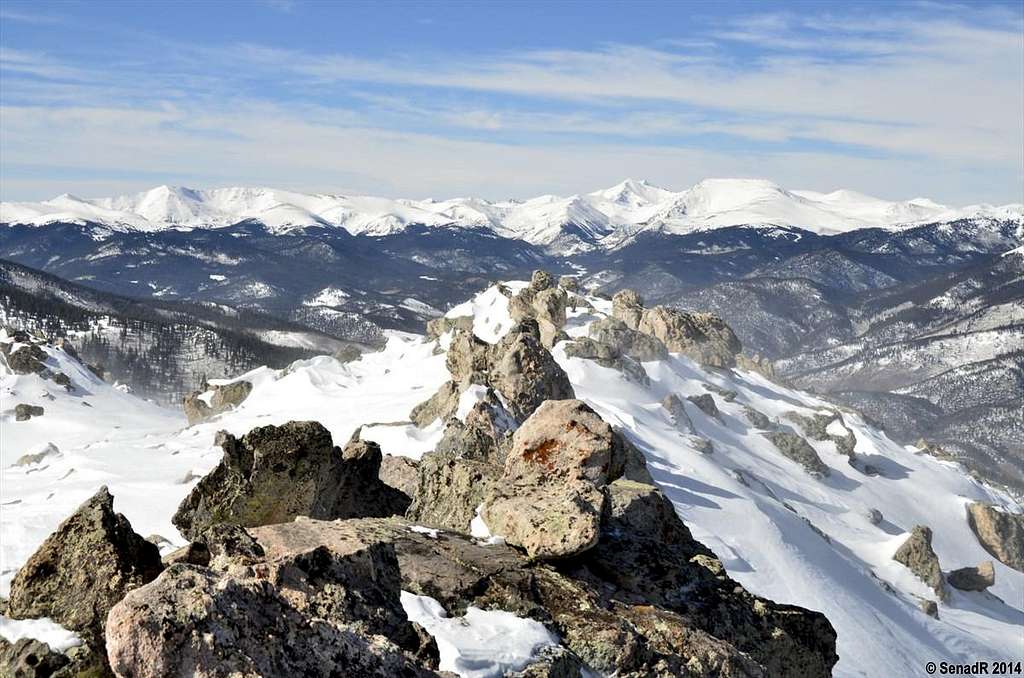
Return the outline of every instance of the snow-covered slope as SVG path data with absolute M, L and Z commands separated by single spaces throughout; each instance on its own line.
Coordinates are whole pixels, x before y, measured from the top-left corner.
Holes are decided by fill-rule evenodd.
M 404 230 L 409 224 L 486 228 L 506 236 L 568 252 L 619 242 L 626 235 L 648 229 L 676 232 L 748 224 L 790 225 L 822 233 L 834 233 L 867 227 L 883 227 L 966 218 L 1019 220 L 1024 212 L 1022 205 L 949 207 L 921 198 L 894 203 L 843 189 L 825 194 L 808 191 L 789 191 L 769 181 L 748 179 L 708 179 L 678 193 L 641 181 L 627 180 L 606 190 L 567 197 L 548 195 L 522 201 L 491 202 L 474 198 L 443 200 L 414 200 L 303 193 L 262 188 L 231 187 L 206 190 L 162 186 L 134 195 L 88 200 L 69 195 L 38 203 L 0 203 L 0 223 L 42 225 L 54 222 L 96 222 L 117 230 L 151 231 L 172 228 L 217 228 L 253 218 L 274 232 L 285 232 L 300 226 L 338 226 L 354 234 L 385 235 Z
M 976 540 L 965 519 L 965 504 L 981 500 L 1020 512 L 1009 497 L 972 479 L 959 467 L 897 445 L 854 413 L 843 412 L 844 426 L 856 436 L 856 456 L 881 472 L 870 476 L 854 470 L 832 442 L 812 442 L 831 474 L 817 479 L 785 457 L 751 425 L 743 409 L 749 406 L 780 422 L 789 413 L 812 414 L 832 405 L 749 372 L 705 369 L 680 355 L 644 364 L 651 382 L 644 387 L 590 361 L 566 357 L 564 341 L 552 353 L 568 374 L 578 396 L 592 405 L 606 421 L 621 427 L 646 456 L 652 474 L 696 537 L 715 551 L 733 578 L 758 595 L 823 611 L 838 631 L 838 676 L 917 675 L 928 660 L 965 662 L 1019 653 L 1024 611 L 1024 575 L 995 562 L 996 583 L 986 594 L 955 591 L 936 620 L 918 610 L 918 598 L 934 599 L 934 593 L 891 556 L 916 524 L 934 529 L 934 547 L 945 571 L 991 559 Z M 252 394 L 234 411 L 188 429 L 180 416 L 150 407 L 95 380 L 53 349 L 50 357 L 90 394 L 60 392 L 36 377 L 3 376 L 4 404 L 38 397 L 44 388 L 55 396 L 42 420 L 15 423 L 4 415 L 2 455 L 3 509 L 0 515 L 0 553 L 5 587 L 15 570 L 57 524 L 101 484 L 107 484 L 137 531 L 183 542 L 169 521 L 176 505 L 221 456 L 212 439 L 219 428 L 241 435 L 254 426 L 307 418 L 322 422 L 340 444 L 360 425 L 363 439 L 378 441 L 387 454 L 417 457 L 434 448 L 442 434 L 440 423 L 421 431 L 405 421 L 413 406 L 429 397 L 448 377 L 444 353 L 418 335 L 390 333 L 386 349 L 344 365 L 327 356 L 300 362 L 282 371 L 260 368 L 240 377 L 254 383 Z M 696 395 L 719 388 L 737 392 L 734 400 L 717 398 L 721 422 L 686 404 L 697 433 L 713 442 L 713 454 L 701 454 L 690 437 L 673 426 L 660 404 L 667 394 Z M 493 343 L 511 328 L 507 298 L 494 287 L 448 313 L 449 317 L 473 315 L 475 334 Z M 567 330 L 570 336 L 586 334 L 588 323 L 611 309 L 607 300 L 591 298 L 596 311 L 571 311 Z M 31 466 L 11 466 L 16 457 L 49 441 L 59 446 L 62 455 Z M 867 518 L 873 508 L 885 517 L 876 525 Z

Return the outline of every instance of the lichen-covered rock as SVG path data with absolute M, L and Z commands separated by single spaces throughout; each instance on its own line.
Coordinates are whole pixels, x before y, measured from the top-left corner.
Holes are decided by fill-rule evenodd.
M 47 617 L 80 634 L 91 647 L 102 647 L 104 622 L 109 609 L 129 591 L 154 579 L 162 570 L 158 548 L 133 531 L 127 519 L 113 510 L 113 498 L 103 486 L 96 494 L 84 503 L 49 536 L 18 572 L 12 581 L 7 614 L 14 618 L 30 618 Z
M 45 411 L 43 407 L 24 403 L 17 403 L 14 409 L 15 417 L 15 421 L 27 421 L 34 417 L 43 416 Z
M 107 621 L 107 653 L 115 674 L 137 678 L 173 676 L 248 676 L 291 675 L 426 676 L 437 675 L 402 650 L 415 651 L 421 640 L 400 606 L 398 564 L 393 547 L 378 542 L 339 552 L 323 545 L 291 542 L 274 542 L 274 552 L 254 568 L 214 569 L 182 564 L 172 566 L 151 584 L 133 591 L 112 610 Z
M 644 303 L 642 297 L 635 291 L 631 289 L 623 289 L 616 293 L 612 298 L 612 317 L 622 322 L 630 329 L 638 330 L 644 310 Z
M 382 453 L 376 444 L 357 440 L 350 442 L 343 451 L 334 446 L 329 432 L 318 422 L 292 422 L 279 426 L 257 427 L 239 439 L 223 431 L 217 435 L 224 454 L 221 461 L 211 473 L 204 477 L 180 505 L 172 521 L 186 537 L 194 540 L 207 528 L 218 523 L 235 523 L 246 527 L 286 521 L 300 515 L 329 519 L 349 517 L 384 516 L 404 512 L 409 502 L 401 493 L 378 480 Z
M 12 643 L 0 636 L 0 676 L 7 678 L 50 678 L 56 675 L 69 664 L 70 660 L 65 654 L 55 651 L 47 644 L 31 638 L 22 638 Z
M 814 476 L 830 476 L 830 468 L 824 464 L 815 450 L 806 440 L 797 434 L 787 431 L 769 431 L 761 434 L 769 439 L 784 456 L 802 465 L 808 473 Z
M 979 502 L 974 502 L 967 506 L 967 519 L 979 542 L 985 550 L 998 560 L 1009 567 L 1024 572 L 1024 515 L 1010 513 Z
M 418 482 L 419 473 L 417 461 L 408 457 L 392 455 L 383 455 L 378 478 L 387 485 L 403 493 L 411 499 L 415 493 Z
M 435 449 L 436 453 L 488 462 L 502 467 L 510 443 L 512 433 L 518 424 L 490 389 L 486 398 L 476 403 L 466 415 L 463 422 L 455 417 L 450 418 L 442 438 Z
M 410 519 L 425 524 L 464 532 L 468 532 L 477 509 L 497 482 L 500 475 L 500 467 L 487 462 L 459 457 L 449 454 L 434 452 L 424 455 L 420 462 L 417 486 L 407 514 Z
M 38 374 L 44 372 L 46 368 L 44 364 L 47 358 L 46 353 L 38 344 L 33 343 L 22 346 L 6 355 L 6 361 L 11 370 L 16 374 Z
M 955 588 L 966 591 L 983 591 L 995 584 L 995 571 L 992 561 L 984 561 L 977 566 L 960 568 L 949 573 L 947 580 L 949 584 Z
M 190 394 L 183 399 L 183 408 L 190 426 L 199 423 L 236 407 L 248 397 L 253 387 L 252 383 L 244 380 L 221 385 L 204 385 L 203 391 L 197 391 Z
M 742 350 L 742 345 L 730 327 L 720 317 L 706 313 L 692 313 L 662 306 L 657 306 L 644 311 L 637 329 L 658 339 L 672 352 L 678 352 L 700 363 L 716 367 L 733 367 L 736 363 L 736 355 Z
M 948 600 L 948 592 L 946 588 L 938 558 L 931 546 L 932 530 L 926 526 L 917 525 L 913 529 L 910 536 L 899 548 L 892 558 L 907 567 L 924 582 L 931 587 L 941 601 Z

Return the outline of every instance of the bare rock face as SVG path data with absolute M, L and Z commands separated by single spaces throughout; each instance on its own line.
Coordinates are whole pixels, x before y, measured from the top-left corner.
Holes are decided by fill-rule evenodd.
M 944 601 L 948 599 L 948 592 L 946 588 L 938 558 L 931 546 L 932 530 L 926 526 L 919 525 L 914 527 L 911 535 L 895 553 L 893 559 L 909 568 L 916 575 L 933 589 L 940 600 Z
M 633 330 L 638 330 L 644 310 L 644 303 L 642 298 L 636 291 L 627 288 L 619 291 L 612 298 L 612 317 L 622 322 L 629 328 Z
M 14 407 L 15 421 L 27 421 L 34 417 L 38 417 L 43 416 L 45 411 L 43 407 L 24 403 L 19 403 Z
M 769 439 L 783 455 L 802 465 L 808 473 L 814 476 L 826 477 L 830 475 L 830 469 L 820 458 L 814 448 L 803 438 L 797 434 L 786 431 L 761 432 L 765 437 Z
M 132 592 L 111 611 L 107 623 L 107 651 L 112 669 L 119 676 L 142 678 L 172 676 L 258 676 L 283 675 L 434 676 L 435 672 L 413 658 L 422 641 L 399 604 L 400 576 L 394 548 L 384 543 L 362 543 L 340 551 L 325 545 L 278 541 L 262 550 L 266 558 L 251 567 L 226 560 L 227 568 L 211 568 L 182 564 L 172 566 L 152 583 Z
M 376 444 L 358 440 L 351 441 L 343 451 L 334 446 L 329 432 L 317 422 L 289 422 L 281 426 L 258 427 L 239 439 L 223 431 L 217 436 L 224 453 L 223 459 L 211 473 L 204 477 L 180 505 L 172 521 L 187 538 L 195 539 L 207 528 L 218 523 L 235 523 L 246 527 L 286 521 L 300 515 L 329 519 L 348 517 L 381 516 L 404 512 L 408 504 L 407 497 L 378 480 L 382 454 Z
M 719 317 L 706 313 L 692 313 L 662 306 L 658 306 L 644 311 L 637 329 L 658 339 L 666 346 L 669 351 L 682 353 L 700 363 L 716 367 L 733 367 L 736 363 L 736 355 L 742 350 L 742 345 L 730 327 Z
M 387 485 L 401 492 L 410 498 L 415 494 L 419 474 L 417 461 L 407 457 L 390 455 L 383 455 L 378 478 Z
M 992 561 L 984 561 L 977 566 L 961 568 L 950 572 L 947 578 L 948 583 L 955 588 L 966 591 L 982 591 L 995 584 L 995 571 Z
M 51 534 L 18 572 L 12 582 L 7 614 L 14 618 L 48 617 L 81 635 L 92 648 L 102 648 L 105 615 L 127 592 L 153 580 L 162 570 L 159 549 L 133 531 L 127 519 L 113 510 L 113 498 L 103 486 L 97 493 L 83 504 Z
M 204 385 L 204 390 L 191 393 L 183 399 L 183 408 L 190 425 L 194 425 L 238 406 L 249 396 L 253 387 L 249 381 L 240 380 L 232 383 L 221 385 Z M 199 396 L 212 391 L 212 394 L 208 396 L 208 402 Z
M 975 502 L 967 506 L 967 519 L 979 542 L 992 556 L 1009 567 L 1024 572 L 1024 515 L 1010 513 L 998 510 L 987 504 Z

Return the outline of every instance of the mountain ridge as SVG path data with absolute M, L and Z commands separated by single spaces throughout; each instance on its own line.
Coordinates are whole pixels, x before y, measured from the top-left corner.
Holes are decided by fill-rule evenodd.
M 892 228 L 923 223 L 975 219 L 1018 220 L 1024 219 L 1024 204 L 949 207 L 924 198 L 893 202 L 842 189 L 826 193 L 787 189 L 764 179 L 706 179 L 682 191 L 667 190 L 643 180 L 627 179 L 610 188 L 568 196 L 544 195 L 524 200 L 490 201 L 473 197 L 417 200 L 354 195 L 311 194 L 260 187 L 235 187 L 200 189 L 164 185 L 135 194 L 87 200 L 66 193 L 45 202 L 0 202 L 0 223 L 42 226 L 53 222 L 94 223 L 119 231 L 153 232 L 173 229 L 220 228 L 251 220 L 264 224 L 274 234 L 309 227 L 341 228 L 354 235 L 380 236 L 404 232 L 409 226 L 485 228 L 499 235 L 555 249 L 563 253 L 614 246 L 626 236 L 649 230 L 678 233 L 740 225 L 793 226 L 821 234 L 835 234 L 866 228 Z

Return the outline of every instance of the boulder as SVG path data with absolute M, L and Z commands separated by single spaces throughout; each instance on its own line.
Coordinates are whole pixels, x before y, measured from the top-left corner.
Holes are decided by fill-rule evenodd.
M 426 327 L 426 335 L 428 340 L 436 340 L 445 333 L 457 328 L 468 332 L 472 332 L 473 324 L 473 316 L 461 316 L 453 318 L 443 316 L 428 321 Z
M 660 340 L 669 351 L 680 353 L 700 363 L 716 367 L 733 367 L 736 363 L 735 357 L 742 348 L 740 341 L 730 327 L 720 318 L 714 315 L 705 313 L 692 313 L 662 306 L 658 306 L 644 311 L 637 329 Z
M 50 678 L 57 675 L 69 664 L 70 660 L 65 654 L 55 651 L 47 644 L 31 638 L 22 638 L 12 643 L 0 636 L 0 674 L 6 678 Z
M 935 601 L 928 599 L 923 599 L 919 601 L 919 606 L 922 612 L 935 619 L 939 619 L 939 612 L 937 603 Z
M 407 515 L 412 521 L 467 533 L 479 507 L 500 477 L 500 467 L 487 462 L 459 457 L 452 454 L 435 452 L 424 455 L 420 462 L 418 480 Z
M 714 398 L 711 394 L 707 393 L 689 396 L 686 398 L 695 405 L 707 416 L 721 422 L 721 415 Z
M 946 588 L 938 558 L 931 546 L 932 530 L 926 526 L 917 525 L 913 529 L 910 536 L 899 548 L 892 558 L 907 567 L 917 576 L 934 590 L 939 599 L 943 601 L 948 600 L 948 592 Z
M 509 304 L 509 314 L 515 322 L 532 319 L 537 322 L 541 341 L 544 346 L 550 348 L 563 336 L 562 329 L 565 325 L 568 296 L 565 290 L 555 285 L 554 278 L 546 271 L 535 271 L 529 285 L 511 298 Z
M 37 344 L 25 344 L 6 356 L 7 363 L 11 370 L 16 374 L 39 374 L 45 371 L 45 362 L 47 358 L 46 352 Z
M 638 330 L 644 310 L 643 299 L 636 291 L 627 288 L 619 291 L 612 298 L 612 317 L 622 322 L 630 329 Z
M 795 412 L 787 412 L 785 417 L 796 423 L 808 438 L 818 441 L 831 441 L 835 443 L 838 452 L 850 458 L 852 464 L 855 459 L 856 438 L 852 431 L 845 427 L 841 414 L 837 412 L 817 413 L 810 415 L 805 415 Z M 829 433 L 828 428 L 836 420 L 843 426 L 846 433 L 842 435 Z
M 992 561 L 985 561 L 974 567 L 960 568 L 949 573 L 947 577 L 948 583 L 955 588 L 966 591 L 983 591 L 995 584 L 995 571 Z
M 686 433 L 692 433 L 694 429 L 682 399 L 677 395 L 673 393 L 668 395 L 662 400 L 661 405 L 665 411 L 671 422 L 679 431 Z
M 665 359 L 668 355 L 668 350 L 662 342 L 651 336 L 637 331 L 618 318 L 612 317 L 597 320 L 591 323 L 588 329 L 589 337 L 597 342 L 614 347 L 618 355 L 624 355 L 642 362 Z
M 594 360 L 607 367 L 611 367 L 613 361 L 620 357 L 619 349 L 611 345 L 599 342 L 589 337 L 578 337 L 565 346 L 565 353 L 569 357 Z
M 979 542 L 986 551 L 998 560 L 1009 567 L 1024 573 L 1024 515 L 1010 513 L 979 502 L 975 502 L 967 505 L 967 519 Z
M 154 580 L 162 569 L 158 548 L 133 531 L 127 519 L 113 510 L 113 498 L 104 486 L 96 494 L 85 502 L 48 537 L 18 572 L 12 580 L 7 615 L 13 618 L 30 618 L 47 617 L 80 634 L 90 647 L 101 648 L 103 643 L 103 628 L 107 613 L 128 591 Z
M 389 544 L 373 543 L 340 552 L 322 544 L 274 543 L 275 551 L 255 567 L 211 568 L 176 563 L 150 584 L 132 592 L 111 611 L 107 623 L 107 654 L 115 674 L 140 678 L 171 676 L 209 677 L 231 675 L 253 676 L 288 675 L 433 676 L 437 674 L 412 658 L 421 641 L 400 605 L 400 577 L 395 551 Z
M 223 458 L 214 470 L 202 479 L 182 502 L 172 520 L 186 538 L 195 539 L 205 529 L 217 523 L 228 522 L 247 527 L 290 520 L 299 515 L 330 519 L 349 517 L 384 516 L 404 512 L 408 505 L 408 498 L 379 480 L 381 450 L 375 443 L 353 440 L 342 451 L 333 445 L 330 433 L 318 422 L 292 422 L 279 426 L 256 427 L 240 439 L 224 432 L 218 434 L 217 442 L 223 448 Z
M 749 356 L 743 353 L 735 355 L 737 369 L 756 372 L 772 380 L 776 375 L 773 361 L 756 353 Z
M 880 525 L 884 518 L 882 513 L 878 509 L 870 508 L 866 513 L 867 520 L 873 525 Z
M 29 420 L 33 417 L 43 416 L 45 411 L 43 407 L 24 403 L 19 403 L 14 407 L 15 419 L 17 421 L 25 421 Z
M 383 455 L 378 478 L 387 485 L 403 493 L 411 499 L 415 493 L 419 477 L 418 462 L 408 457 L 392 455 Z
M 744 406 L 743 409 L 745 415 L 749 422 L 756 428 L 764 430 L 773 428 L 773 421 L 766 415 L 752 407 L 748 406 Z
M 458 406 L 460 391 L 459 386 L 453 381 L 448 381 L 439 388 L 437 392 L 427 400 L 415 406 L 410 414 L 410 419 L 418 428 L 425 428 L 438 419 L 445 420 L 455 412 Z
M 488 375 L 488 384 L 502 396 L 511 414 L 520 421 L 525 420 L 545 401 L 571 398 L 575 395 L 566 373 L 541 343 L 536 321 L 526 320 L 510 330 L 490 351 Z
M 503 466 L 513 430 L 517 427 L 517 423 L 490 388 L 485 399 L 477 402 L 466 415 L 463 421 L 453 417 L 449 419 L 443 437 L 434 450 L 438 453 L 492 463 L 498 466 Z
M 815 450 L 805 439 L 794 433 L 786 431 L 769 431 L 761 434 L 769 439 L 783 455 L 803 466 L 807 472 L 813 476 L 826 477 L 830 475 L 830 468 L 824 464 Z
M 190 426 L 199 423 L 236 407 L 248 397 L 253 387 L 250 381 L 241 380 L 221 385 L 213 385 L 205 384 L 203 391 L 197 391 L 190 394 L 183 399 L 183 408 Z

